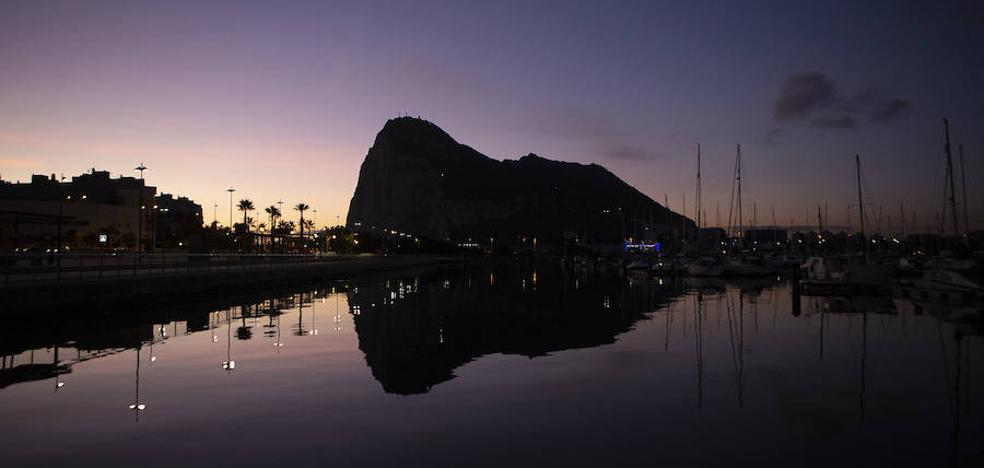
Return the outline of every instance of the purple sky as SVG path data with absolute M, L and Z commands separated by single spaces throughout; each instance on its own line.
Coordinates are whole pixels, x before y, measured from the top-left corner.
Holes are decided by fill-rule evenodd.
M 401 113 L 429 118 L 461 142 L 500 160 L 533 152 L 549 158 L 601 164 L 661 203 L 666 192 L 678 212 L 685 192 L 692 217 L 696 143 L 703 144 L 705 209 L 712 224 L 718 200 L 726 220 L 736 142 L 744 145 L 746 213 L 758 202 L 759 224 L 770 223 L 773 203 L 780 224 L 814 222 L 817 203 L 829 202 L 831 222 L 842 223 L 855 196 L 853 153 L 862 153 L 871 202 L 896 221 L 900 201 L 926 225 L 943 204 L 942 116 L 950 117 L 953 142 L 965 145 L 971 217 L 984 215 L 984 131 L 984 13 L 978 2 L 715 2 L 528 2 L 209 2 L 7 1 L 0 18 L 0 173 L 4 180 L 27 180 L 32 172 L 73 175 L 93 167 L 128 174 L 141 161 L 147 164 L 149 184 L 200 201 L 210 222 L 214 202 L 221 222 L 228 222 L 228 186 L 263 208 L 280 199 L 291 204 L 303 200 L 319 210 L 319 225 L 344 218 L 365 152 L 386 120 Z

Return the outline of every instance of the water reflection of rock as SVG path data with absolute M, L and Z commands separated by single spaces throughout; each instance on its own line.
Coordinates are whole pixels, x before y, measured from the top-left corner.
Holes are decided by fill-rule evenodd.
M 650 281 L 626 285 L 624 280 L 614 277 L 595 277 L 586 281 L 564 282 L 558 272 L 492 272 L 484 271 L 450 279 L 436 274 L 398 280 L 354 290 L 348 294 L 360 347 L 374 376 L 387 392 L 401 394 L 425 393 L 434 385 L 453 379 L 456 368 L 480 356 L 496 353 L 523 355 L 531 358 L 562 350 L 593 347 L 612 343 L 648 313 L 670 302 L 679 290 Z

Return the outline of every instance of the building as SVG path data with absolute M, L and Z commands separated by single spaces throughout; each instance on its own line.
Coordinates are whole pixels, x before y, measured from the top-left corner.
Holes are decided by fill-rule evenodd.
M 156 187 L 146 186 L 142 179 L 127 177 L 112 178 L 109 172 L 92 170 L 88 173 L 73 177 L 68 181 L 51 176 L 33 175 L 29 183 L 0 181 L 0 246 L 4 249 L 28 249 L 32 251 L 61 251 L 76 248 L 137 248 L 139 244 L 148 249 L 153 235 L 152 214 Z
M 161 193 L 155 200 L 155 210 L 153 223 L 156 227 L 155 232 L 154 245 L 163 248 L 179 248 L 187 246 L 192 237 L 200 234 L 203 224 L 202 215 L 202 207 L 186 197 L 175 197 L 171 194 Z

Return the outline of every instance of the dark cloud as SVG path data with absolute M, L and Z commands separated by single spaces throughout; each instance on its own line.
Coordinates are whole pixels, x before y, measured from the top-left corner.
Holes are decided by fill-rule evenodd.
M 604 156 L 611 159 L 626 161 L 640 161 L 651 160 L 661 157 L 659 153 L 632 146 L 613 146 L 604 151 Z
M 884 123 L 895 121 L 907 115 L 914 105 L 906 99 L 888 96 L 876 88 L 869 88 L 855 94 L 846 96 L 839 92 L 833 81 L 823 74 L 814 72 L 792 74 L 784 80 L 775 104 L 774 117 L 776 121 L 788 121 L 811 117 L 810 125 L 815 128 L 828 129 L 856 129 L 860 122 Z M 778 128 L 773 128 L 761 139 L 762 143 L 768 145 L 774 144 L 784 133 Z
M 795 74 L 787 77 L 780 88 L 780 92 L 775 104 L 774 117 L 776 121 L 783 121 L 801 118 L 816 110 L 825 108 L 834 102 L 836 94 L 836 89 L 832 81 L 823 74 L 814 72 Z
M 856 125 L 854 117 L 846 115 L 835 117 L 818 117 L 811 122 L 811 126 L 818 128 L 844 130 L 848 130 L 856 128 Z
M 778 127 L 770 130 L 760 139 L 760 143 L 764 145 L 770 146 L 774 146 L 778 141 L 788 133 L 785 128 Z
M 895 99 L 888 101 L 880 102 L 875 105 L 871 111 L 869 120 L 873 122 L 889 122 L 897 120 L 905 115 L 912 107 L 911 101 L 902 99 Z

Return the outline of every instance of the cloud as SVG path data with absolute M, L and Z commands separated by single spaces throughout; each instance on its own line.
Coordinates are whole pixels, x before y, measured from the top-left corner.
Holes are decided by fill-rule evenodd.
M 817 110 L 825 108 L 834 102 L 836 94 L 836 89 L 832 81 L 823 74 L 814 72 L 807 72 L 792 75 L 786 78 L 780 88 L 779 96 L 775 102 L 774 117 L 776 121 L 784 121 L 802 118 Z
M 604 151 L 603 155 L 610 159 L 625 161 L 640 161 L 651 160 L 661 157 L 660 153 L 655 152 L 632 146 L 613 146 Z
M 910 112 L 913 106 L 909 100 L 896 97 L 886 96 L 884 92 L 872 87 L 852 95 L 842 94 L 833 81 L 824 74 L 816 72 L 803 72 L 789 75 L 781 85 L 774 109 L 774 118 L 776 122 L 798 120 L 810 117 L 810 127 L 822 129 L 849 130 L 858 128 L 860 122 L 887 123 L 901 119 Z M 772 128 L 761 140 L 763 144 L 773 145 L 784 133 L 778 128 Z
M 910 101 L 902 99 L 894 99 L 889 101 L 877 103 L 873 108 L 870 114 L 869 120 L 873 122 L 891 122 L 899 119 L 908 113 L 912 106 Z
M 776 127 L 768 131 L 759 141 L 762 144 L 768 146 L 775 146 L 779 139 L 780 139 L 788 134 L 787 129 L 780 127 Z
M 811 126 L 818 128 L 829 129 L 855 129 L 856 125 L 854 117 L 846 115 L 835 117 L 828 117 L 824 116 L 816 118 L 811 122 Z

